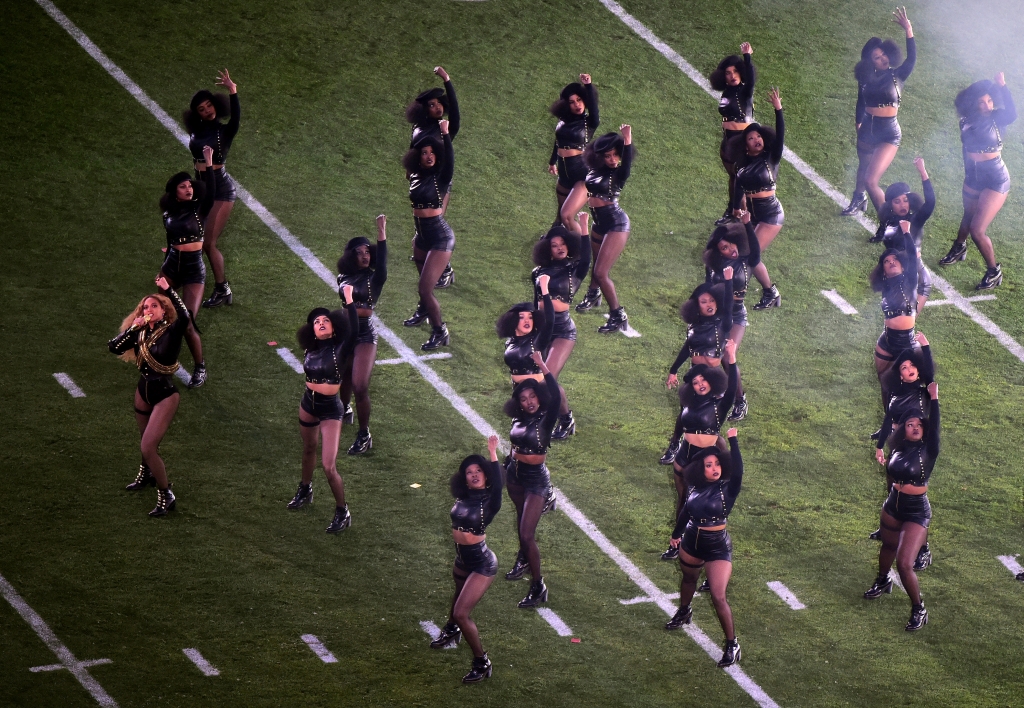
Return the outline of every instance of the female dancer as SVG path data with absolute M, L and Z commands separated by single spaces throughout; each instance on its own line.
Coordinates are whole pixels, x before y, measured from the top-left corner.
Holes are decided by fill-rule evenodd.
M 734 400 L 738 379 L 738 369 L 735 364 L 736 344 L 731 340 L 727 340 L 723 360 L 724 368 L 713 368 L 705 364 L 693 365 L 683 377 L 684 386 L 679 388 L 680 411 L 671 443 L 677 447 L 678 451 L 673 461 L 675 484 L 677 493 L 676 516 L 680 513 L 688 492 L 684 471 L 685 466 L 703 449 L 715 447 L 719 442 L 721 428 L 725 420 L 725 415 Z M 678 548 L 671 546 L 661 556 L 663 560 L 672 560 L 678 556 Z
M 417 312 L 424 309 L 432 327 L 431 337 L 420 347 L 427 352 L 449 344 L 450 335 L 441 313 L 440 305 L 433 293 L 434 286 L 444 268 L 449 262 L 455 246 L 455 235 L 445 219 L 444 198 L 451 186 L 455 159 L 447 120 L 440 120 L 438 124 L 441 132 L 440 140 L 428 134 L 421 135 L 402 159 L 409 182 L 409 197 L 412 205 L 416 232 L 413 245 L 415 263 L 420 274 L 418 289 L 419 301 Z M 417 325 L 423 320 L 415 314 L 404 323 L 408 326 Z
M 436 88 L 422 92 L 406 109 L 406 119 L 412 126 L 410 149 L 424 136 L 428 136 L 440 142 L 442 138 L 439 123 L 446 113 L 448 114 L 450 137 L 453 141 L 460 130 L 461 116 L 455 90 L 448 73 L 440 66 L 436 66 L 433 72 L 444 81 L 444 89 Z M 435 288 L 448 288 L 454 281 L 454 271 L 449 261 L 435 284 Z M 406 326 L 417 326 L 428 316 L 426 310 L 418 307 L 413 316 L 406 322 Z M 451 183 L 443 196 L 442 213 L 446 210 L 450 199 Z
M 901 250 L 905 243 L 898 223 L 903 220 L 910 220 L 910 233 L 917 247 L 918 263 L 918 282 L 917 289 L 918 313 L 924 307 L 931 290 L 932 284 L 931 276 L 921 260 L 920 248 L 923 238 L 923 226 L 930 217 L 935 207 L 936 197 L 922 158 L 916 157 L 914 162 L 921 176 L 924 196 L 912 193 L 909 184 L 902 182 L 894 183 L 885 190 L 885 201 L 879 213 L 880 224 L 874 236 L 869 239 L 870 242 L 883 242 L 886 248 Z
M 202 300 L 206 272 L 202 257 L 202 252 L 208 219 L 212 209 L 216 192 L 215 170 L 204 171 L 204 184 L 194 180 L 185 172 L 176 173 L 168 181 L 160 201 L 167 242 L 166 258 L 159 272 L 175 289 L 181 288 L 184 301 L 189 311 L 189 324 L 184 336 L 194 361 L 194 369 L 188 388 L 197 388 L 205 383 L 207 376 L 201 341 L 194 319 Z M 214 150 L 207 144 L 203 149 L 205 165 L 213 165 Z
M 557 212 L 556 225 L 572 219 L 574 212 L 562 214 L 562 208 L 571 190 L 585 180 L 588 170 L 583 153 L 599 124 L 598 94 L 589 74 L 579 74 L 579 83 L 570 83 L 561 91 L 559 100 L 552 104 L 550 111 L 558 120 L 555 130 L 555 139 L 548 169 L 550 174 L 557 176 L 556 189 Z
M 753 100 L 756 78 L 756 70 L 751 60 L 752 48 L 749 42 L 743 42 L 740 47 L 742 57 L 731 55 L 723 59 L 709 77 L 709 82 L 714 90 L 722 92 L 718 110 L 722 117 L 723 136 L 720 148 L 720 159 L 729 179 L 729 201 L 721 219 L 717 220 L 715 225 L 722 225 L 731 219 L 732 215 L 736 168 L 729 150 L 729 142 L 754 122 L 754 111 Z
M 930 414 L 926 422 L 924 413 L 919 410 L 906 412 L 900 421 L 900 426 L 890 439 L 890 455 L 887 463 L 881 450 L 876 455 L 880 464 L 886 465 L 888 477 L 893 480 L 892 488 L 881 510 L 880 521 L 882 545 L 879 552 L 879 573 L 872 586 L 864 594 L 865 599 L 875 599 L 892 590 L 891 567 L 894 560 L 902 583 L 912 603 L 911 617 L 905 628 L 908 632 L 919 630 L 928 622 L 928 614 L 921 597 L 918 580 L 914 569 L 915 557 L 927 540 L 928 528 L 932 514 L 927 494 L 929 480 L 940 449 L 940 419 L 937 384 L 933 382 L 928 385 Z
M 142 462 L 135 478 L 125 489 L 133 491 L 154 483 L 157 487 L 157 503 L 149 516 L 163 516 L 175 508 L 176 501 L 167 479 L 165 464 L 159 453 L 159 446 L 173 419 L 179 404 L 180 396 L 172 376 L 179 366 L 177 359 L 189 322 L 189 313 L 184 303 L 164 276 L 158 276 L 155 282 L 161 293 L 146 296 L 123 321 L 120 334 L 108 342 L 108 350 L 128 361 L 134 361 L 140 372 L 134 403 L 136 419 L 141 435 Z
M 736 185 L 733 198 L 734 216 L 738 218 L 743 216 L 743 201 L 744 195 L 751 215 L 751 221 L 762 252 L 769 246 L 781 230 L 784 222 L 784 211 L 776 195 L 776 181 L 784 147 L 785 128 L 781 101 L 778 89 L 772 88 L 768 95 L 775 111 L 776 130 L 754 123 L 748 125 L 738 137 L 733 139 L 733 152 L 736 165 Z M 781 297 L 764 264 L 760 262 L 754 269 L 754 275 L 762 286 L 763 292 L 760 301 L 753 306 L 756 311 L 781 306 Z
M 450 489 L 455 501 L 450 513 L 456 555 L 453 571 L 455 589 L 448 620 L 440 635 L 430 643 L 431 649 L 455 648 L 464 634 L 474 654 L 471 670 L 463 679 L 464 684 L 478 682 L 491 676 L 492 666 L 487 654 L 483 649 L 477 626 L 469 615 L 492 583 L 498 569 L 498 562 L 494 553 L 486 544 L 486 529 L 501 508 L 504 479 L 497 459 L 498 437 L 494 434 L 488 438 L 489 462 L 479 455 L 470 455 L 464 459 L 450 481 Z
M 303 443 L 302 464 L 302 476 L 296 494 L 287 505 L 288 509 L 297 510 L 313 502 L 312 482 L 318 438 L 321 442 L 321 457 L 326 478 L 336 501 L 335 513 L 326 533 L 336 534 L 351 526 L 351 515 L 345 500 L 344 482 L 337 471 L 336 463 L 342 425 L 343 411 L 339 395 L 344 364 L 356 340 L 359 326 L 357 309 L 353 301 L 353 286 L 344 284 L 342 290 L 347 312 L 319 307 L 312 310 L 307 317 L 307 323 L 297 331 L 298 341 L 305 351 L 304 368 L 306 379 L 306 390 L 300 401 L 299 417 L 300 431 Z
M 371 319 L 387 277 L 386 215 L 381 214 L 376 218 L 377 236 L 376 244 L 361 236 L 349 240 L 337 265 L 339 273 L 337 280 L 341 296 L 346 285 L 352 286 L 358 317 L 358 331 L 352 357 L 346 361 L 342 377 L 341 396 L 347 421 L 351 423 L 351 408 L 349 402 L 354 392 L 359 429 L 354 442 L 348 451 L 349 455 L 363 454 L 372 448 L 372 438 L 369 429 L 371 406 L 368 390 L 377 348 L 377 335 Z
M 609 275 L 610 270 L 623 251 L 630 234 L 630 219 L 618 204 L 618 198 L 630 174 L 634 153 L 630 125 L 621 125 L 621 134 L 607 133 L 587 147 L 584 158 L 589 168 L 584 184 L 575 186 L 563 206 L 563 214 L 575 214 L 587 198 L 594 221 L 591 231 L 591 248 L 594 261 L 590 285 L 584 299 L 576 308 L 576 312 L 585 312 L 601 304 L 602 292 L 609 305 L 609 320 L 597 330 L 603 334 L 628 329 L 628 320 L 624 309 L 620 306 L 614 284 Z M 580 228 L 574 222 L 562 220 L 571 231 Z
M 881 308 L 885 318 L 884 331 L 876 342 L 875 355 L 876 370 L 882 385 L 883 409 L 888 408 L 888 393 L 884 388 L 883 374 L 890 369 L 896 358 L 904 351 L 915 347 L 915 332 L 917 309 L 918 256 L 916 246 L 910 232 L 910 222 L 904 220 L 899 222 L 904 241 L 903 250 L 886 249 L 880 257 L 877 265 L 870 275 L 870 281 L 874 290 L 882 293 Z
M 958 94 L 955 103 L 960 119 L 960 132 L 964 155 L 965 175 L 963 190 L 964 211 L 956 240 L 945 257 L 938 261 L 942 266 L 965 260 L 967 251 L 966 239 L 969 234 L 986 261 L 987 269 L 981 282 L 976 286 L 977 290 L 993 289 L 1002 283 L 1001 265 L 996 261 L 991 240 L 987 235 L 987 229 L 1005 202 L 1010 186 L 1009 174 L 1001 157 L 1002 133 L 1017 117 L 1016 109 L 1001 71 L 992 82 L 980 80 Z
M 727 266 L 724 274 L 725 284 L 713 285 L 707 282 L 697 287 L 680 308 L 681 317 L 688 325 L 687 337 L 676 359 L 671 366 L 666 381 L 666 388 L 671 389 L 678 385 L 677 371 L 689 357 L 692 366 L 705 365 L 715 370 L 720 367 L 726 342 L 732 329 L 733 277 L 732 268 Z M 665 465 L 672 464 L 680 450 L 681 442 L 675 435 L 669 447 L 658 463 Z
M 214 273 L 215 287 L 210 297 L 202 303 L 203 307 L 211 308 L 233 303 L 233 295 L 225 273 L 224 258 L 217 246 L 218 239 L 226 225 L 236 199 L 235 184 L 225 168 L 226 157 L 240 124 L 240 106 L 237 94 L 237 85 L 230 78 L 228 70 L 224 68 L 215 84 L 224 87 L 230 91 L 226 101 L 224 94 L 215 94 L 205 89 L 198 92 L 192 97 L 189 110 L 184 112 L 184 124 L 190 134 L 189 149 L 195 162 L 196 180 L 200 180 L 200 173 L 210 169 L 214 174 L 213 206 L 207 219 L 203 247 Z M 212 164 L 204 161 L 204 149 L 207 145 L 214 149 Z M 222 124 L 219 119 L 226 115 L 230 116 L 227 124 Z
M 513 386 L 529 379 L 543 382 L 544 376 L 534 360 L 534 353 L 545 351 L 551 340 L 555 320 L 546 313 L 551 311 L 552 301 L 548 290 L 549 276 L 540 276 L 538 284 L 547 311 L 537 310 L 533 304 L 526 302 L 514 305 L 496 321 L 496 331 L 499 337 L 505 338 L 504 360 L 510 371 L 510 375 Z
M 847 216 L 866 211 L 868 196 L 877 212 L 881 206 L 884 195 L 878 184 L 895 156 L 901 141 L 901 130 L 897 117 L 903 84 L 912 72 L 916 61 L 916 46 L 911 25 L 905 8 L 896 8 L 893 20 L 905 30 L 907 53 L 906 60 L 901 62 L 901 52 L 894 41 L 872 37 L 862 48 L 860 62 L 854 67 L 854 75 L 858 83 L 858 94 L 855 116 L 859 162 L 855 190 L 850 203 L 840 214 Z
M 520 579 L 528 566 L 533 579 L 529 592 L 517 605 L 521 608 L 530 608 L 547 601 L 548 593 L 541 571 L 541 559 L 535 536 L 537 525 L 551 492 L 550 473 L 545 463 L 552 431 L 558 416 L 559 386 L 538 351 L 533 356 L 534 361 L 543 374 L 543 385 L 530 377 L 517 384 L 503 410 L 513 419 L 509 438 L 512 449 L 506 468 L 506 482 L 509 495 L 516 507 L 520 553 L 515 566 L 506 575 L 506 580 Z M 521 564 L 524 556 L 527 563 Z
M 577 330 L 570 313 L 573 299 L 590 267 L 591 253 L 589 248 L 581 248 L 581 236 L 559 224 L 555 226 L 534 246 L 532 260 L 537 266 L 532 272 L 534 287 L 534 303 L 553 317 L 553 334 L 548 348 L 545 363 L 557 379 L 573 350 L 577 337 Z M 560 385 L 561 396 L 558 421 L 552 433 L 552 440 L 564 440 L 576 432 L 576 424 L 572 411 L 569 407 L 564 388 Z M 552 301 L 550 311 L 542 295 L 539 282 L 544 275 L 550 279 L 548 285 Z M 582 211 L 576 215 L 582 233 L 588 232 L 588 213 Z
M 686 466 L 685 477 L 692 489 L 678 517 L 672 536 L 672 547 L 679 549 L 679 559 L 683 576 L 680 588 L 680 608 L 665 626 L 669 631 L 691 622 L 693 613 L 691 604 L 701 569 L 705 569 L 715 610 L 726 638 L 719 667 L 727 667 L 741 660 L 741 650 L 735 633 L 731 609 L 726 598 L 726 591 L 732 571 L 732 543 L 727 528 L 727 519 L 741 490 L 743 465 L 737 438 L 737 429 L 727 430 L 730 450 L 728 456 L 716 447 L 704 450 Z

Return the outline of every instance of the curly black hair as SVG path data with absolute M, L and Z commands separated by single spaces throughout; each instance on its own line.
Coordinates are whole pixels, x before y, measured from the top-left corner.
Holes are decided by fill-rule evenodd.
M 897 451 L 906 442 L 905 427 L 906 422 L 912 418 L 920 419 L 923 431 L 922 440 L 927 440 L 931 428 L 930 421 L 922 410 L 916 408 L 912 408 L 904 412 L 899 420 L 895 430 L 888 436 L 887 443 L 891 451 Z
M 727 155 L 732 162 L 739 168 L 744 166 L 754 159 L 771 152 L 777 139 L 777 134 L 775 128 L 757 123 L 751 123 L 740 134 L 729 139 L 726 149 Z M 762 152 L 755 156 L 747 155 L 746 139 L 750 132 L 758 132 L 761 136 L 764 144 Z
M 884 260 L 891 255 L 896 257 L 902 266 L 904 273 L 908 272 L 909 264 L 909 256 L 905 251 L 889 248 L 884 251 L 879 257 L 878 262 L 869 275 L 869 281 L 874 291 L 880 293 L 883 289 L 883 284 L 886 277 L 884 273 Z
M 978 111 L 978 99 L 985 95 L 992 96 L 995 83 L 989 80 L 982 80 L 973 83 L 966 88 L 959 92 L 954 100 L 954 105 L 959 116 L 965 118 L 975 115 Z
M 599 170 L 608 169 L 604 161 L 604 154 L 613 150 L 621 157 L 624 150 L 624 138 L 619 134 L 615 132 L 609 132 L 588 144 L 584 151 L 584 160 L 589 169 L 594 170 Z M 633 154 L 635 159 L 635 151 Z
M 439 171 L 446 157 L 444 143 L 440 140 L 431 136 L 422 136 L 415 143 L 403 156 L 402 163 L 407 175 L 420 174 L 430 174 Z M 420 162 L 422 148 L 431 146 L 436 157 L 435 166 L 428 170 L 422 167 Z
M 164 191 L 159 200 L 160 209 L 165 212 L 174 212 L 192 208 L 196 202 L 202 202 L 206 193 L 206 185 L 202 182 L 195 179 L 187 172 L 178 172 L 168 179 Z M 193 189 L 193 196 L 192 201 L 182 202 L 177 199 L 176 192 L 178 185 L 189 180 Z
M 715 483 L 728 481 L 733 475 L 731 453 L 727 441 L 719 435 L 715 446 L 703 449 L 699 452 L 687 463 L 682 472 L 683 478 L 688 486 L 701 489 Z M 705 459 L 712 456 L 716 457 L 721 467 L 721 475 L 719 479 L 714 481 L 707 480 L 704 473 L 704 463 Z
M 746 226 L 739 222 L 733 221 L 720 226 L 716 227 L 706 245 L 702 258 L 706 266 L 718 270 L 717 265 L 722 256 L 718 250 L 718 244 L 723 241 L 734 244 L 737 248 L 739 257 L 744 257 L 750 255 L 750 244 Z
M 720 62 L 715 70 L 709 75 L 709 82 L 714 90 L 719 91 L 723 91 L 729 86 L 726 82 L 725 73 L 728 68 L 733 67 L 741 77 L 743 76 L 744 64 L 744 60 L 742 56 L 736 55 L 731 55 L 726 57 Z M 756 80 L 756 68 L 751 64 L 752 79 Z
M 444 113 L 448 113 L 449 109 L 449 100 L 443 88 L 436 87 L 420 93 L 414 101 L 407 106 L 406 111 L 406 118 L 409 123 L 415 125 L 421 125 L 426 123 L 432 119 L 427 112 L 427 105 L 430 100 L 436 98 L 440 102 L 444 109 Z
M 559 224 L 554 226 L 539 240 L 535 243 L 532 252 L 532 261 L 535 265 L 543 267 L 551 265 L 552 261 L 550 242 L 553 238 L 558 237 L 562 238 L 567 248 L 567 260 L 574 260 L 580 256 L 581 236 L 570 231 L 563 225 Z
M 482 455 L 474 454 L 466 457 L 460 464 L 458 471 L 451 476 L 449 485 L 452 497 L 458 499 L 464 499 L 473 491 L 480 491 L 478 490 L 471 490 L 468 486 L 466 480 L 466 471 L 471 465 L 476 464 L 486 473 L 488 462 Z
M 545 314 L 543 310 L 536 309 L 532 303 L 524 302 L 515 305 L 499 317 L 496 323 L 495 329 L 499 337 L 508 338 L 515 336 L 515 331 L 519 321 L 519 314 L 522 312 L 531 312 L 533 320 L 533 328 L 532 333 L 543 331 L 545 324 Z
M 374 269 L 376 265 L 377 245 L 364 237 L 354 237 L 347 242 L 342 254 L 337 263 L 337 267 L 338 273 L 344 275 L 357 273 L 360 269 L 356 261 L 356 249 L 360 246 L 367 245 L 370 256 L 370 263 L 369 268 Z
M 872 37 L 865 44 L 861 51 L 861 58 L 854 68 L 854 75 L 859 83 L 864 83 L 874 73 L 874 65 L 870 54 L 878 47 L 888 57 L 890 68 L 898 68 L 903 62 L 902 50 L 892 39 L 883 40 L 878 37 Z
M 316 338 L 311 320 L 297 330 L 297 340 L 302 350 L 312 350 L 320 347 L 322 342 L 347 339 L 349 335 L 349 320 L 348 313 L 343 309 L 337 309 L 327 313 L 335 332 L 330 340 L 320 340 Z M 310 314 L 324 310 L 328 308 L 315 308 Z
M 723 308 L 727 306 L 731 307 L 731 303 L 726 303 L 726 288 L 724 284 L 703 283 L 694 290 L 691 295 L 680 307 L 680 317 L 688 324 L 694 324 L 701 315 L 699 303 L 699 297 L 706 293 L 711 295 L 715 301 L 718 314 L 723 312 Z
M 202 130 L 205 124 L 217 123 L 223 117 L 230 116 L 230 100 L 228 95 L 223 93 L 214 93 L 203 88 L 192 97 L 189 108 L 183 112 L 183 122 L 188 132 L 194 134 Z M 217 113 L 214 121 L 204 121 L 198 114 L 197 106 L 207 100 L 211 101 Z
M 546 387 L 543 383 L 531 378 L 532 379 L 526 379 L 516 384 L 510 397 L 503 406 L 503 411 L 509 418 L 515 418 L 526 414 L 522 408 L 519 399 L 520 395 L 527 389 L 532 389 L 537 397 L 540 404 L 538 412 L 546 410 L 552 403 Z
M 728 386 L 728 377 L 723 368 L 719 367 L 713 367 L 703 364 L 698 364 L 691 367 L 682 378 L 685 385 L 680 385 L 678 390 L 680 405 L 685 408 L 692 403 L 698 395 L 691 384 L 695 376 L 702 376 L 710 386 L 710 396 L 719 397 L 725 392 Z

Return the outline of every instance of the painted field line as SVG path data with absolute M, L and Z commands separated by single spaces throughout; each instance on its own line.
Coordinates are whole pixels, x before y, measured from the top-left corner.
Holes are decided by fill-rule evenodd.
M 720 97 L 712 88 L 706 78 L 674 50 L 661 40 L 649 29 L 626 11 L 615 0 L 598 0 L 604 6 L 639 36 L 678 68 L 717 102 Z M 1020 361 L 1024 363 L 1024 348 L 992 321 L 975 308 L 969 299 L 957 292 L 950 283 L 930 270 L 934 287 L 941 291 L 949 301 L 992 336 Z M 787 147 L 784 151 L 783 158 L 839 206 L 846 207 L 848 200 L 845 195 L 829 183 L 807 163 Z M 855 218 L 866 230 L 873 234 L 878 225 L 859 213 Z
M 87 396 L 84 392 L 73 380 L 67 373 L 59 372 L 52 375 L 60 385 L 74 398 L 81 398 Z
M 309 634 L 305 634 L 300 637 L 317 656 L 325 663 L 338 663 L 336 658 L 315 635 Z
M 572 636 L 572 629 L 551 609 L 542 607 L 538 607 L 537 612 L 556 632 L 561 637 Z
M 989 301 L 997 299 L 997 296 L 992 294 L 988 294 L 986 295 L 977 295 L 963 298 L 969 302 Z M 954 304 L 951 300 L 930 300 L 925 303 L 926 306 L 936 306 L 941 305 Z
M 890 570 L 889 574 L 889 578 L 893 581 L 893 584 L 905 593 L 906 593 L 905 587 L 903 585 L 898 573 L 894 570 Z
M 644 603 L 651 603 L 655 602 L 655 599 L 648 596 L 643 595 L 628 599 L 620 599 L 619 602 L 623 605 L 630 605 Z M 667 599 L 679 599 L 680 595 L 677 591 L 677 593 L 664 594 Z M 695 595 L 699 595 L 699 593 L 695 593 Z
M 191 376 L 183 367 L 179 366 L 179 368 L 175 371 L 174 375 L 187 386 L 191 383 Z
M 417 357 L 420 361 L 438 360 L 451 358 L 453 354 L 446 352 L 421 355 Z M 408 363 L 405 358 L 394 358 L 390 359 L 375 360 L 374 365 L 392 365 Z
M 419 622 L 420 626 L 432 641 L 440 637 L 442 631 L 434 622 L 427 620 Z M 446 645 L 444 648 L 445 650 L 458 648 L 454 645 Z
M 275 350 L 276 352 L 292 370 L 299 374 L 304 374 L 304 369 L 303 364 L 297 358 L 287 347 L 280 347 Z
M 780 581 L 772 581 L 767 583 L 767 586 L 789 606 L 794 610 L 799 610 L 806 609 L 806 605 L 799 601 L 797 597 Z
M 65 665 L 60 663 L 48 665 L 31 667 L 28 670 L 35 673 L 42 672 L 47 672 L 65 669 Z M 80 666 L 87 668 L 92 666 L 103 665 L 113 663 L 111 659 L 97 659 L 78 662 Z
M 185 656 L 195 664 L 204 675 L 208 677 L 219 676 L 220 672 L 202 656 L 198 649 L 192 648 L 185 648 L 181 650 Z
M 496 430 L 481 416 L 445 381 L 415 354 L 412 349 L 374 315 L 373 320 L 378 332 L 393 349 L 406 361 L 483 436 L 497 435 Z M 167 114 L 98 49 L 81 31 L 48 0 L 35 1 L 143 105 L 184 144 L 188 144 L 186 136 Z M 575 507 L 556 488 L 555 492 L 566 507 L 572 510 L 570 517 L 621 569 L 671 617 L 676 609 L 670 600 Z M 236 180 L 236 191 L 239 197 L 330 289 L 332 293 L 336 292 L 336 279 L 332 272 Z M 762 708 L 778 708 L 777 704 L 736 665 L 724 669 Z M 721 649 L 694 624 L 689 624 L 685 630 L 716 662 L 721 656 Z M 503 440 L 502 449 L 507 450 L 507 444 Z
M 118 705 L 114 700 L 87 671 L 87 665 L 95 665 L 88 662 L 79 662 L 68 648 L 61 642 L 39 614 L 32 609 L 2 575 L 0 575 L 0 593 L 21 617 L 29 624 L 39 637 L 61 662 L 61 667 L 68 670 L 101 706 L 114 707 Z M 98 660 L 106 664 L 110 660 Z
M 997 556 L 998 560 L 1012 573 L 1016 576 L 1024 572 L 1024 567 L 1021 566 L 1014 556 L 1010 556 Z
M 855 315 L 859 313 L 852 305 L 839 295 L 835 289 L 830 290 L 820 290 L 821 294 L 831 302 L 843 313 L 849 315 Z

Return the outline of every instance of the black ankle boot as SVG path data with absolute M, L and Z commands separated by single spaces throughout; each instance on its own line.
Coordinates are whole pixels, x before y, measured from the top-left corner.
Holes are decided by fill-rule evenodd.
M 881 532 L 880 528 L 878 528 L 870 533 L 868 537 L 871 540 L 881 541 Z
M 891 594 L 893 586 L 893 581 L 887 573 L 886 575 L 877 577 L 872 585 L 863 595 L 865 599 L 877 599 L 883 594 Z
M 407 327 L 414 327 L 419 325 L 428 318 L 427 312 L 424 306 L 420 303 L 412 315 L 408 319 L 404 320 L 403 325 Z
M 296 493 L 291 501 L 287 503 L 286 508 L 292 510 L 296 510 L 313 503 L 313 490 L 311 484 L 306 484 L 300 481 Z
M 665 452 L 659 460 L 659 464 L 664 465 L 672 465 L 681 448 L 681 442 L 677 440 L 675 441 L 671 441 Z
M 923 603 L 912 605 L 912 610 L 910 618 L 904 629 L 909 632 L 921 629 L 928 621 L 928 613 Z
M 667 630 L 675 630 L 686 624 L 691 624 L 692 614 L 693 614 L 691 605 L 688 605 L 680 607 L 670 621 L 666 623 L 665 628 Z
M 433 327 L 430 338 L 421 346 L 421 350 L 426 351 L 436 350 L 442 346 L 447 346 L 450 341 L 450 335 L 446 323 L 442 323 L 439 327 Z
M 492 673 L 492 665 L 485 651 L 483 657 L 474 657 L 470 672 L 463 677 L 463 683 L 472 683 L 479 682 L 491 677 Z
M 962 243 L 954 242 L 945 256 L 940 259 L 938 263 L 943 266 L 948 265 L 965 260 L 968 252 L 968 246 L 966 241 Z
M 150 485 L 155 486 L 156 481 L 146 463 L 142 462 L 139 466 L 139 470 L 133 482 L 128 484 L 124 489 L 128 491 L 136 491 Z
M 602 294 L 599 288 L 595 287 L 592 287 L 588 289 L 584 298 L 575 308 L 578 313 L 586 312 L 600 305 L 602 301 Z
M 444 289 L 450 287 L 454 282 L 454 271 L 450 261 L 446 266 L 435 285 L 435 289 Z
M 565 440 L 570 436 L 575 434 L 576 426 L 572 411 L 569 411 L 567 414 L 560 416 L 551 434 L 551 440 Z
M 157 502 L 156 507 L 147 515 L 154 517 L 165 516 L 171 511 L 175 509 L 176 503 L 176 498 L 169 488 L 164 490 L 157 489 Z
M 679 547 L 673 547 L 670 545 L 667 550 L 662 553 L 660 557 L 662 561 L 670 561 L 678 559 L 679 555 Z
M 866 212 L 867 206 L 867 198 L 865 192 L 855 192 L 848 206 L 839 213 L 844 216 L 852 216 L 858 213 L 862 213 Z
M 727 640 L 723 648 L 723 655 L 718 663 L 718 667 L 723 668 L 737 663 L 741 657 L 741 649 L 737 638 L 731 640 Z
M 534 580 L 526 597 L 518 603 L 518 608 L 529 608 L 534 607 L 548 600 L 548 590 L 542 578 Z
M 748 405 L 745 394 L 741 396 L 740 400 L 735 402 L 731 411 L 727 418 L 728 421 L 739 421 L 744 419 L 748 412 Z
M 553 488 L 549 487 L 544 506 L 542 509 L 542 515 L 557 510 L 557 498 L 553 492 Z
M 754 305 L 753 310 L 763 310 L 773 308 L 781 307 L 781 296 L 774 282 L 769 288 L 764 290 L 760 301 Z
M 601 333 L 611 333 L 627 329 L 628 327 L 628 319 L 623 307 L 619 307 L 609 313 L 608 321 L 597 330 Z
M 351 526 L 352 518 L 347 505 L 337 507 L 331 524 L 326 528 L 326 533 L 333 534 L 337 534 Z
M 207 379 L 207 370 L 205 366 L 205 362 L 201 362 L 196 364 L 190 380 L 187 386 L 191 389 L 197 388 L 203 385 Z
M 346 403 L 344 407 L 342 420 L 343 424 L 350 425 L 354 423 L 355 416 L 353 408 L 350 403 Z
M 524 554 L 520 551 L 514 565 L 505 575 L 505 579 L 512 581 L 521 579 L 529 569 L 529 564 Z
M 462 634 L 460 629 L 456 623 L 449 621 L 441 631 L 441 633 L 437 638 L 430 642 L 430 648 L 435 649 L 448 649 L 457 647 L 461 639 Z
M 207 308 L 215 308 L 224 305 L 231 305 L 233 301 L 233 294 L 227 280 L 223 283 L 217 283 L 210 297 L 206 300 L 202 302 L 202 307 Z
M 348 455 L 355 455 L 364 454 L 372 448 L 372 437 L 368 429 L 360 429 L 358 432 L 354 442 L 348 450 Z
M 701 593 L 710 592 L 711 588 L 710 589 L 710 584 L 706 576 L 701 585 L 697 588 L 696 592 Z
M 933 559 L 929 544 L 925 543 L 921 548 L 918 553 L 913 567 L 914 571 L 922 571 L 931 565 Z
M 980 283 L 975 286 L 975 290 L 987 290 L 994 289 L 1002 283 L 1003 277 L 1001 269 L 1001 264 L 997 263 L 995 266 L 987 268 L 984 276 Z

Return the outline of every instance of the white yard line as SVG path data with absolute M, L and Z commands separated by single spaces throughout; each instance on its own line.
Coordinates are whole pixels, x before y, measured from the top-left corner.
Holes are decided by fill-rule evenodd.
M 73 380 L 68 374 L 60 372 L 52 374 L 53 376 L 60 385 L 74 398 L 81 398 L 87 396 L 84 392 Z
M 116 708 L 117 703 L 87 671 L 87 666 L 99 663 L 109 663 L 109 660 L 97 660 L 93 662 L 79 662 L 72 653 L 59 639 L 38 613 L 31 608 L 4 577 L 0 574 L 0 593 L 21 617 L 29 624 L 39 637 L 61 662 L 61 667 L 66 668 L 92 696 L 102 706 Z M 40 670 L 49 670 L 47 667 Z
M 446 352 L 442 352 L 433 354 L 419 355 L 418 358 L 421 361 L 438 360 L 451 358 L 453 354 Z M 403 358 L 393 358 L 389 359 L 377 360 L 373 363 L 376 365 L 395 365 L 409 363 Z
M 998 299 L 996 295 L 989 294 L 985 295 L 977 295 L 964 298 L 969 302 L 989 301 Z M 926 306 L 934 306 L 952 304 L 956 304 L 949 300 L 930 300 L 925 303 Z
M 890 578 L 893 582 L 893 584 L 905 593 L 906 593 L 905 587 L 904 587 L 897 571 L 893 570 L 890 570 L 889 575 Z
M 55 671 L 67 668 L 64 664 L 58 664 L 30 667 L 29 671 L 34 673 Z M 94 666 L 114 663 L 109 659 L 97 659 L 78 662 L 81 667 L 88 668 Z
M 194 648 L 185 648 L 181 650 L 185 656 L 196 665 L 203 674 L 208 677 L 219 676 L 220 674 L 219 670 L 206 660 L 198 650 Z
M 707 79 L 682 57 L 634 17 L 628 13 L 615 0 L 598 0 L 612 13 L 687 76 L 717 102 L 721 96 L 712 89 Z M 991 320 L 975 308 L 969 299 L 956 291 L 948 281 L 929 270 L 932 276 L 933 286 L 944 294 L 949 301 L 992 336 L 1020 361 L 1024 363 L 1024 348 Z M 808 164 L 789 148 L 785 148 L 783 156 L 793 167 L 841 207 L 845 207 L 848 201 L 847 197 L 823 178 Z M 878 226 L 862 215 L 855 218 L 866 230 L 873 234 Z
M 1014 556 L 1010 556 L 997 556 L 998 560 L 1012 573 L 1016 576 L 1024 571 L 1024 569 Z
M 656 602 L 654 598 L 642 595 L 628 599 L 620 599 L 619 602 L 623 605 L 630 605 L 644 603 L 651 603 Z M 671 593 L 664 596 L 669 599 L 679 599 L 680 595 L 679 593 Z
M 276 348 L 276 352 L 292 370 L 299 374 L 304 374 L 304 369 L 303 365 L 289 349 L 285 347 Z
M 179 366 L 174 375 L 187 386 L 191 383 L 191 376 L 183 367 Z
M 767 586 L 789 606 L 794 610 L 799 610 L 806 609 L 806 605 L 799 601 L 795 594 L 791 591 L 780 581 L 772 581 L 767 583 Z
M 311 634 L 305 634 L 300 637 L 317 656 L 325 663 L 336 663 L 339 661 L 336 658 L 316 636 Z
M 572 636 L 572 629 L 551 609 L 542 607 L 538 607 L 537 612 L 556 632 L 560 637 Z
M 855 315 L 859 313 L 852 305 L 839 295 L 837 291 L 833 289 L 831 290 L 820 290 L 821 294 L 831 302 L 843 313 L 849 315 Z

